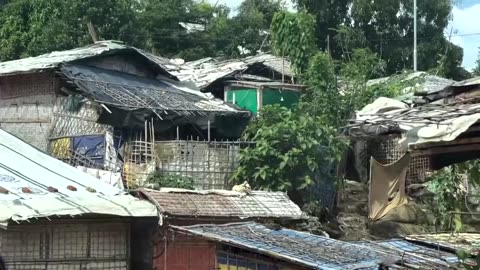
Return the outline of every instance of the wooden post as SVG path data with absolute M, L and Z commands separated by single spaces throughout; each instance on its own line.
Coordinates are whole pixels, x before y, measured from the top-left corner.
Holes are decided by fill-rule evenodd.
M 98 41 L 98 36 L 94 26 L 92 22 L 90 20 L 87 24 L 88 31 L 94 43 Z

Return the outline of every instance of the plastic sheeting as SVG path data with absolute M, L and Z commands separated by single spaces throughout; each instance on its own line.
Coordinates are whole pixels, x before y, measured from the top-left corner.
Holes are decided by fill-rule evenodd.
M 121 216 L 157 217 L 156 207 L 146 201 L 139 200 L 121 190 L 99 180 L 61 161 L 47 155 L 10 134 L 0 129 L 0 186 L 8 190 L 8 194 L 0 193 L 0 225 L 6 226 L 9 220 L 27 220 L 31 218 L 67 215 L 98 214 Z
M 410 156 L 407 154 L 394 163 L 386 165 L 381 164 L 372 157 L 371 162 L 370 190 L 369 195 L 369 218 L 374 221 L 382 218 L 391 210 L 408 202 L 405 192 L 405 186 L 406 174 L 410 160 Z

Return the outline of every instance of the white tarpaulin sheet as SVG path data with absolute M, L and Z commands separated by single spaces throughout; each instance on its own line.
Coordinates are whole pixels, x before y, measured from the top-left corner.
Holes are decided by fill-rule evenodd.
M 100 214 L 122 216 L 152 217 L 157 216 L 156 207 L 148 202 L 140 200 L 129 195 L 123 191 L 56 159 L 47 155 L 10 134 L 0 129 L 0 187 L 7 190 L 7 194 L 0 192 L 0 225 L 4 225 L 10 220 L 25 220 L 36 217 L 45 217 L 59 215 Z
M 419 107 L 410 108 L 405 104 L 399 101 L 387 98 L 381 97 L 365 107 L 357 113 L 356 121 L 363 122 L 365 126 L 388 126 L 397 125 L 399 130 L 403 132 L 403 139 L 399 142 L 404 146 L 409 146 L 431 142 L 446 142 L 454 140 L 473 125 L 480 120 L 480 104 L 465 104 L 441 105 L 427 105 Z

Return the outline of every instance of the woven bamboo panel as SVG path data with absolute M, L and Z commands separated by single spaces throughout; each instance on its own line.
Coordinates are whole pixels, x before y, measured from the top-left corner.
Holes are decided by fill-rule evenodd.
M 368 156 L 372 156 L 379 162 L 383 164 L 389 164 L 394 162 L 400 159 L 406 152 L 399 144 L 400 137 L 394 136 L 385 136 L 379 139 L 371 140 L 368 143 Z M 424 182 L 431 173 L 430 158 L 427 156 L 416 156 L 411 159 L 407 173 L 407 183 L 413 183 Z
M 75 99 L 79 97 L 72 96 L 67 97 L 58 97 L 54 109 L 54 117 L 52 130 L 50 134 L 50 138 L 53 138 L 94 134 L 104 134 L 110 127 L 107 125 L 97 123 L 99 115 L 98 110 L 93 104 L 89 103 L 73 104 Z M 81 108 L 75 108 L 75 106 L 79 106 Z
M 47 73 L 38 73 L 34 74 L 31 74 L 8 76 L 0 78 L 0 99 L 7 99 L 20 97 L 24 97 L 36 95 L 53 94 L 55 90 L 55 81 L 56 79 L 53 74 Z
M 24 225 L 10 225 L 7 230 L 0 230 L 0 253 L 5 260 L 9 270 L 34 270 L 38 269 L 47 270 L 79 270 L 88 269 L 129 270 L 129 228 L 127 223 L 96 224 L 92 223 L 60 224 L 50 223 L 52 224 Z
M 138 185 L 146 185 L 145 180 L 156 170 L 165 176 L 172 175 L 177 175 L 192 178 L 197 189 L 231 189 L 230 178 L 234 170 L 238 167 L 240 150 L 248 145 L 248 142 L 232 141 L 199 141 L 189 140 L 167 141 L 156 141 L 154 145 L 140 140 L 128 142 L 125 148 L 124 155 L 125 159 L 124 170 L 124 178 L 128 184 L 136 183 Z

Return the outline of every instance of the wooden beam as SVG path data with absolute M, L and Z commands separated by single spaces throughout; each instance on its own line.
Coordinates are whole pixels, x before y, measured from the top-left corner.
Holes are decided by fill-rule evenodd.
M 427 156 L 443 154 L 456 153 L 467 152 L 480 151 L 480 144 L 466 144 L 464 145 L 452 146 L 448 146 L 433 148 L 422 150 L 411 151 L 411 156 Z

